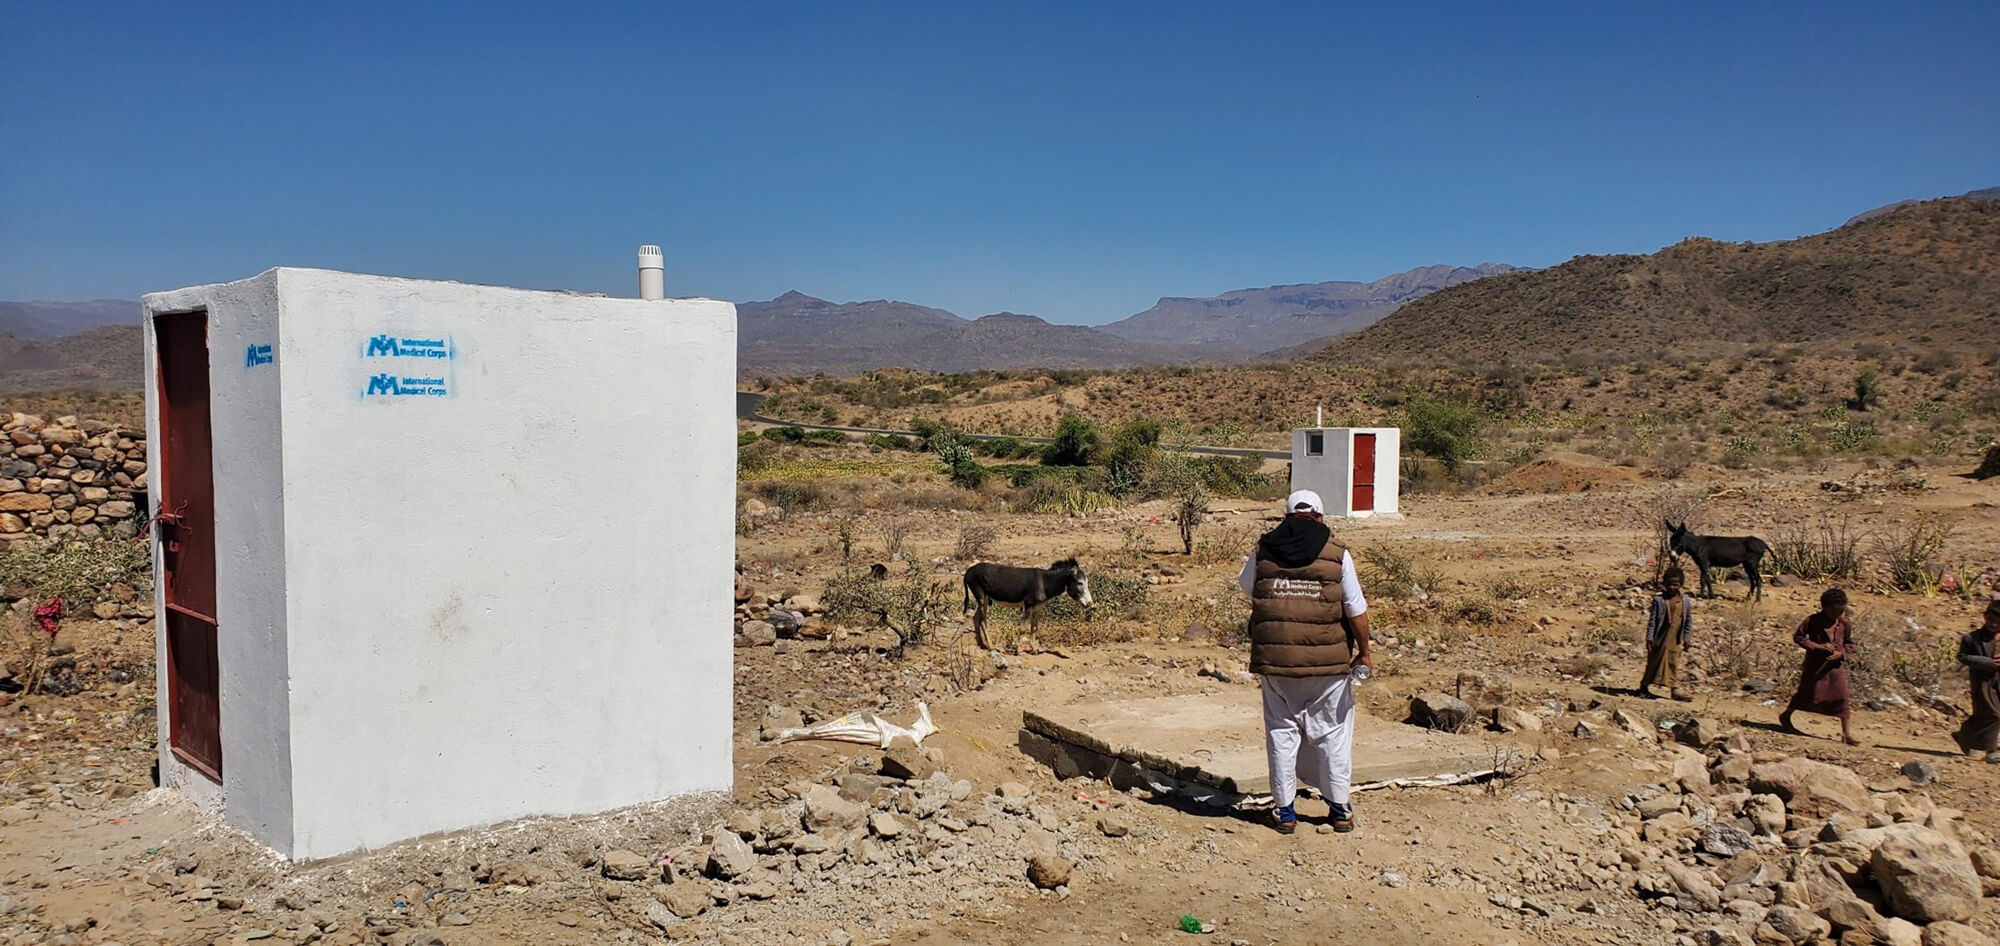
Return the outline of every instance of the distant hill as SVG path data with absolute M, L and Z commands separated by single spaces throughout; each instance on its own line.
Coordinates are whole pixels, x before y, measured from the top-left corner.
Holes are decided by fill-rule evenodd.
M 1486 263 L 1472 268 L 1440 265 L 1422 267 L 1369 282 L 1339 281 L 1238 290 L 1207 298 L 1163 298 L 1150 309 L 1101 327 L 1101 331 L 1136 342 L 1200 346 L 1214 354 L 1232 357 L 1251 357 L 1357 331 L 1388 315 L 1405 302 L 1448 287 L 1516 270 L 1505 264 Z
M 1917 204 L 1918 200 L 1904 200 L 1866 211 L 1851 218 L 1843 225 L 1849 225 L 1884 215 L 1903 208 Z M 2000 201 L 2000 187 L 1994 187 L 1969 192 L 1959 196 L 1976 200 L 1993 201 Z
M 58 339 L 42 340 L 0 335 L 0 396 L 58 389 L 78 389 L 118 392 L 136 392 L 142 390 L 143 358 L 141 330 L 135 316 L 131 324 L 104 325 Z
M 1005 312 L 969 321 L 947 311 L 888 300 L 838 304 L 793 291 L 770 301 L 738 303 L 739 372 L 742 376 L 826 374 L 840 376 L 891 366 L 945 372 L 1008 368 L 1112 368 L 1195 360 L 1200 353 L 1185 348 L 1134 343 L 1088 327 L 1052 324 L 1033 316 Z
M 110 324 L 138 325 L 141 315 L 139 302 L 132 300 L 93 300 L 77 302 L 35 301 L 25 302 L 0 302 L 0 334 L 26 340 L 50 340 Z
M 1547 270 L 1510 273 L 1453 287 L 1418 299 L 1359 333 L 1340 339 L 1317 357 L 1334 360 L 1381 358 L 1482 361 L 1549 361 L 1582 355 L 1630 360 L 1688 353 L 1732 343 L 1813 342 L 1844 346 L 1866 340 L 1993 353 L 2000 344 L 2000 203 L 1960 197 L 1918 203 L 1798 240 L 1753 244 L 1691 238 L 1650 255 L 1583 256 Z

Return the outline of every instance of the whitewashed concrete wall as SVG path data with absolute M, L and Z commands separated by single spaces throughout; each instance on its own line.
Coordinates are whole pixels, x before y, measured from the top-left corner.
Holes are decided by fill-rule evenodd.
M 282 444 L 282 588 L 223 586 L 223 637 L 229 638 L 235 594 L 284 602 L 291 834 L 259 833 L 287 855 L 309 859 L 527 815 L 587 813 L 731 785 L 731 741 L 735 322 L 733 305 L 704 299 L 650 302 L 280 268 L 251 281 L 273 279 L 280 313 L 274 345 Z M 239 794 L 229 698 L 234 673 L 273 671 L 233 665 L 224 651 L 224 810 L 231 815 L 265 807 Z M 218 495 L 230 496 L 240 444 L 217 436 Z M 658 491 L 630 492 L 630 472 L 643 471 Z
M 216 498 L 217 648 L 221 677 L 220 710 L 224 784 L 218 788 L 205 776 L 179 763 L 167 749 L 172 716 L 166 677 L 164 581 L 155 582 L 159 676 L 157 701 L 163 784 L 175 785 L 204 806 L 221 808 L 226 819 L 284 852 L 292 843 L 291 775 L 282 474 L 278 365 L 245 358 L 247 346 L 270 343 L 278 333 L 279 305 L 276 273 L 270 272 L 245 281 L 145 296 L 147 379 L 157 378 L 153 315 L 207 309 L 212 441 Z M 158 428 L 157 391 L 148 384 L 148 443 L 163 444 Z M 155 574 L 163 576 L 155 543 Z M 157 506 L 160 489 L 150 491 Z

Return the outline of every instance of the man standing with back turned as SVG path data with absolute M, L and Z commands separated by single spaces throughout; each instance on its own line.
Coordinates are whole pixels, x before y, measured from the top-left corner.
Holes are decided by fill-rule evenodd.
M 1343 833 L 1353 830 L 1351 791 L 1354 696 L 1351 688 L 1354 670 L 1372 667 L 1366 605 L 1349 551 L 1332 538 L 1318 494 L 1303 489 L 1288 496 L 1284 521 L 1260 539 L 1256 553 L 1247 559 L 1239 583 L 1251 600 L 1251 672 L 1262 676 L 1263 709 L 1273 806 L 1269 824 L 1282 834 L 1296 831 L 1295 795 L 1299 779 L 1320 791 L 1330 804 L 1332 828 Z

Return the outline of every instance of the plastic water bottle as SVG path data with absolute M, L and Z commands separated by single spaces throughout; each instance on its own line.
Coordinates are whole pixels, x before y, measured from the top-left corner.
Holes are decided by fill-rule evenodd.
M 1351 678 L 1354 683 L 1362 683 L 1367 681 L 1372 675 L 1372 670 L 1370 666 L 1364 664 L 1354 667 L 1351 673 Z

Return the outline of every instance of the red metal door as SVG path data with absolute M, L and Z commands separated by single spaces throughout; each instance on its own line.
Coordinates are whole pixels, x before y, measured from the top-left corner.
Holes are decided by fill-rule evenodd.
M 154 319 L 159 379 L 158 511 L 156 529 L 161 544 L 166 608 L 168 675 L 171 751 L 183 762 L 220 782 L 222 769 L 216 607 L 216 561 L 208 349 L 205 312 L 158 316 Z
M 1375 480 L 1376 435 L 1371 433 L 1356 433 L 1353 437 L 1352 512 L 1365 512 L 1374 510 Z

